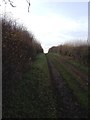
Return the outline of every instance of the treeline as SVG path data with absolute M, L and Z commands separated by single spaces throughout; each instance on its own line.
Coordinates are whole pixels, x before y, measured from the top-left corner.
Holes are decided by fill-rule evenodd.
M 73 44 L 69 43 L 68 43 L 61 45 L 51 47 L 48 52 L 52 52 L 59 53 L 59 54 L 72 57 L 76 60 L 77 60 L 82 63 L 87 65 L 88 63 L 88 58 L 90 58 L 90 52 L 89 54 L 90 46 L 89 47 L 88 43 L 84 43 L 80 42 L 82 43 L 78 42 L 80 43 L 77 42 L 76 44 L 72 43 Z
M 36 41 L 34 35 L 29 32 L 28 32 L 26 28 L 17 24 L 17 23 L 12 20 L 4 18 L 2 18 L 2 78 L 3 96 L 3 109 L 6 109 L 5 103 L 6 104 L 8 100 L 8 96 L 10 96 L 12 91 L 12 88 L 14 88 L 16 82 L 19 82 L 19 80 L 22 80 L 22 76 L 24 72 L 30 68 L 32 61 L 34 61 L 36 57 L 38 54 L 43 52 L 43 50 L 40 43 Z M 6 102 L 4 101 L 7 100 Z

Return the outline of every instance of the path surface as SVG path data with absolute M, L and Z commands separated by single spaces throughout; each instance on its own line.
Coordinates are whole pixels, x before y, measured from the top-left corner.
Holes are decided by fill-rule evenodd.
M 76 65 L 71 62 L 73 60 L 69 57 L 63 56 L 58 56 L 58 59 L 64 64 L 67 69 L 68 67 L 68 69 L 71 73 L 71 75 L 72 73 L 74 77 L 78 79 L 77 80 L 78 84 L 80 84 L 80 87 L 86 91 L 88 91 L 88 72 L 85 71 L 80 69 L 79 67 L 75 66 Z M 80 67 L 81 67 L 81 66 L 80 65 Z
M 49 57 L 46 56 L 48 64 L 49 69 L 52 82 L 54 94 L 56 96 L 57 100 L 57 109 L 56 107 L 57 111 L 57 117 L 60 118 L 58 117 L 63 118 L 83 118 L 87 117 L 87 112 L 82 108 L 80 106 L 76 99 L 71 90 L 68 86 L 66 82 L 62 77 L 62 76 L 55 67 L 52 61 Z
M 88 107 L 80 107 L 82 106 L 78 101 L 73 91 L 77 88 L 79 83 L 76 84 L 75 89 L 72 90 L 71 87 L 73 83 L 74 82 L 75 83 L 73 79 L 71 79 L 70 83 L 72 82 L 71 86 L 68 83 L 65 78 L 67 76 L 63 77 L 62 71 L 59 71 L 59 67 L 60 68 L 62 69 L 61 65 L 66 61 L 62 60 L 61 62 L 57 55 L 56 57 L 53 53 L 50 57 L 50 53 L 45 56 L 45 54 L 39 54 L 36 59 L 32 64 L 32 65 L 29 70 L 26 71 L 23 75 L 21 80 L 18 79 L 18 74 L 15 81 L 11 80 L 4 83 L 3 81 L 3 115 L 2 113 L 3 118 L 87 118 L 87 111 L 88 110 L 84 109 Z M 86 101 L 87 96 L 84 95 L 84 92 L 82 92 L 82 95 L 85 101 Z M 81 89 L 77 89 L 79 93 L 83 90 Z M 66 64 L 65 63 L 65 68 L 70 66 Z M 72 70 L 72 74 L 74 68 L 70 67 L 70 69 Z M 54 63 L 58 62 L 57 63 L 57 64 Z M 81 96 L 78 97 L 81 98 Z

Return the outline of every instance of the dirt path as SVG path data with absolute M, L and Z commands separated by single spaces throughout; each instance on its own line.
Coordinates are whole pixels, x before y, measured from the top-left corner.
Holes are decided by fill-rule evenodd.
M 50 59 L 46 56 L 48 64 L 49 69 L 52 82 L 54 94 L 55 95 L 57 100 L 56 99 L 57 103 L 57 107 L 56 105 L 57 113 L 57 117 L 60 118 L 86 118 L 87 116 L 87 115 L 84 109 L 81 109 L 79 104 L 78 104 L 76 99 L 74 95 L 72 93 L 71 88 L 70 90 L 67 84 L 63 79 L 62 77 L 53 64 L 51 59 Z

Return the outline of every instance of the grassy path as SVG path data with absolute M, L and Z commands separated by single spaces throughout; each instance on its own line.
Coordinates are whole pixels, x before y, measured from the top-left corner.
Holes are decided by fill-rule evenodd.
M 5 112 L 4 110 L 3 116 L 6 116 L 6 118 L 56 118 L 55 100 L 53 96 L 52 87 L 50 78 L 47 63 L 46 58 L 44 54 L 39 54 L 41 55 L 37 56 L 36 60 L 33 64 L 29 71 L 24 74 L 23 77 L 22 81 L 20 81 L 16 84 L 14 85 L 16 86 L 14 90 L 14 87 L 12 92 L 13 92 L 11 97 L 9 97 L 9 103 L 7 103 L 7 108 Z
M 45 57 L 45 54 L 39 54 L 29 70 L 25 73 L 23 75 L 23 79 L 20 81 L 16 80 L 16 81 L 13 86 L 11 91 L 10 92 L 11 93 L 13 93 L 8 96 L 8 99 L 4 99 L 6 100 L 5 107 L 5 109 L 3 113 L 3 116 L 7 118 L 82 118 L 87 117 L 88 99 L 88 95 L 87 90 L 84 90 L 80 85 L 84 79 L 82 81 L 78 81 L 77 76 L 75 76 L 75 74 L 73 70 L 77 70 L 78 74 L 78 63 L 76 64 L 75 65 L 73 61 L 69 61 L 67 58 L 63 59 L 59 56 L 61 55 L 53 54 L 47 54 Z M 82 71 L 85 71 L 85 75 L 87 71 L 85 67 L 81 67 L 79 70 L 80 72 L 80 69 L 84 75 L 84 72 Z M 9 87 L 8 85 L 7 89 Z M 8 93 L 9 94 L 9 90 Z
M 49 59 L 51 59 L 54 65 L 63 77 L 63 79 L 67 82 L 69 87 L 70 87 L 71 90 L 72 88 L 73 93 L 77 98 L 79 102 L 81 105 L 82 106 L 86 108 L 87 110 L 88 104 L 88 91 L 87 91 L 83 89 L 82 88 L 78 81 L 78 78 L 75 76 L 73 75 L 75 74 L 72 70 L 72 68 L 71 70 L 69 65 L 67 66 L 65 62 L 65 60 L 60 59 L 60 56 L 56 54 L 48 54 Z M 80 77 L 82 76 L 77 76 Z M 78 72 L 78 69 L 77 70 Z
M 65 118 L 82 118 L 87 116 L 87 110 L 85 109 L 87 105 L 88 104 L 83 102 L 87 102 L 87 97 L 86 95 L 79 86 L 75 78 L 68 72 L 67 73 L 67 69 L 63 69 L 63 65 L 65 68 L 65 64 L 60 60 L 56 54 L 47 54 L 47 57 L 49 66 L 51 73 L 53 83 L 54 91 L 55 94 L 57 99 L 57 112 L 58 117 Z

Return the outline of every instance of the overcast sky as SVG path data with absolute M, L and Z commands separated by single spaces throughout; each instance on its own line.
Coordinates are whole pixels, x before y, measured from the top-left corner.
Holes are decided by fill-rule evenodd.
M 30 12 L 28 14 L 28 8 L 27 10 L 28 5 L 26 1 L 27 0 L 12 0 L 14 1 L 14 5 L 16 5 L 15 9 L 14 7 L 13 9 L 8 3 L 5 8 L 5 4 L 2 3 L 3 12 L 9 13 L 8 14 L 9 16 L 14 18 L 21 24 L 25 24 L 23 25 L 27 27 L 27 29 L 33 33 L 37 39 L 41 44 L 44 49 L 44 52 L 47 52 L 50 47 L 57 45 L 62 44 L 68 41 L 83 40 L 87 40 L 88 36 L 88 1 L 86 0 L 80 0 L 85 2 L 75 2 L 76 0 L 73 2 L 65 2 L 61 2 L 61 0 L 30 0 L 31 4 L 30 8 Z M 0 10 L 1 12 L 1 7 Z M 62 0 L 64 1 L 66 0 Z

